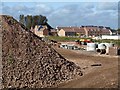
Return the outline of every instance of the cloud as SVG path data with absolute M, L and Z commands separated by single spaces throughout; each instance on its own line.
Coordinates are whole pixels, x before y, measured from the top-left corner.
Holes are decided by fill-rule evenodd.
M 25 15 L 29 14 L 36 15 L 45 15 L 48 19 L 48 23 L 50 23 L 53 27 L 60 26 L 70 26 L 79 25 L 77 26 L 83 25 L 87 25 L 91 24 L 96 25 L 103 25 L 110 26 L 114 28 L 117 27 L 118 12 L 117 9 L 116 3 L 108 3 L 102 2 L 104 3 L 98 2 L 94 3 L 90 2 L 88 3 L 83 2 L 79 3 L 69 3 L 61 5 L 60 4 L 58 8 L 57 5 L 58 4 L 60 3 L 51 4 L 53 5 L 52 7 L 50 4 L 40 3 L 35 3 L 35 5 L 30 4 L 30 6 L 26 5 L 21 5 L 23 4 L 12 6 L 11 7 L 6 5 L 3 6 L 3 12 L 4 14 L 8 14 L 13 16 L 18 19 L 20 14 L 25 14 Z M 56 6 L 56 8 L 53 7 Z
M 100 10 L 118 10 L 118 3 L 112 2 L 101 2 L 103 3 L 99 3 L 97 6 L 97 9 Z
M 47 16 L 48 15 L 53 11 L 53 8 L 44 4 L 37 3 L 39 4 L 35 5 L 36 6 L 32 8 L 34 8 L 34 11 L 32 11 L 36 14 L 42 14 Z
M 0 15 L 2 12 L 2 3 L 0 3 Z
M 19 11 L 25 11 L 29 10 L 28 7 L 27 7 L 23 5 L 17 5 L 19 6 L 11 7 L 12 10 Z
M 12 15 L 13 11 L 9 6 L 3 6 L 2 9 L 2 14 L 7 14 Z
M 115 5 L 117 4 L 107 3 L 82 3 L 79 5 L 76 4 L 72 5 L 67 5 L 58 9 L 55 11 L 50 15 L 49 15 L 48 19 L 50 23 L 54 26 L 69 26 L 69 25 L 71 26 L 76 25 L 80 26 L 81 25 L 96 25 L 111 26 L 113 28 L 117 27 L 118 14 L 116 6 Z M 108 4 L 107 6 L 103 6 L 107 4 Z
M 107 10 L 109 11 L 98 11 L 91 14 L 86 15 L 84 18 L 86 18 L 86 20 L 87 22 L 85 23 L 90 24 L 97 25 L 110 26 L 112 28 L 117 28 L 118 24 L 117 20 L 118 22 L 118 12 L 116 11 L 111 11 Z
M 84 21 L 81 19 L 84 19 L 85 15 L 95 12 L 93 10 L 94 6 L 91 2 L 91 4 L 85 3 L 80 3 L 80 5 L 78 4 L 74 4 L 66 5 L 57 9 L 58 10 L 53 10 L 55 11 L 51 13 L 48 17 L 49 22 L 54 26 L 56 26 L 61 25 L 62 26 L 69 25 L 73 26 L 71 25 L 79 25 Z
M 17 6 L 11 7 L 7 6 L 3 6 L 2 9 L 2 14 L 5 14 L 10 15 L 16 18 L 17 19 L 18 19 L 20 14 L 28 15 L 26 14 L 32 14 L 31 8 L 29 8 L 23 5 L 19 5 Z
M 37 4 L 34 6 L 29 7 L 21 4 L 19 5 L 12 6 L 12 7 L 5 5 L 5 2 L 4 5 L 2 7 L 2 12 L 3 10 L 2 14 L 12 15 L 13 16 L 18 19 L 20 14 L 29 15 L 43 15 L 47 16 L 51 13 L 49 12 L 52 12 L 53 9 L 52 8 L 47 6 L 43 4 Z
M 97 3 L 91 2 L 82 2 L 81 5 L 81 7 L 89 9 L 91 9 L 95 8 L 95 4 Z

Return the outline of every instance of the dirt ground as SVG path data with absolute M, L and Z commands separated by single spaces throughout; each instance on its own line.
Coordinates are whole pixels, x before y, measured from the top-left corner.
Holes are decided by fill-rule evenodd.
M 95 54 L 90 53 L 92 52 L 86 52 L 88 53 L 84 52 L 84 54 L 82 51 L 78 51 L 72 50 L 62 49 L 54 47 L 56 50 L 58 52 L 67 59 L 74 62 L 81 67 L 81 68 L 83 72 L 83 76 L 68 82 L 63 83 L 58 86 L 58 88 L 117 88 L 118 86 L 118 57 L 116 56 L 112 57 L 112 56 L 101 55 Z M 96 64 L 98 64 L 98 66 L 94 66 Z M 93 66 L 91 66 L 92 64 Z
M 2 87 L 1 88 L 2 85 L 2 36 L 1 32 L 2 30 L 0 28 L 0 90 Z

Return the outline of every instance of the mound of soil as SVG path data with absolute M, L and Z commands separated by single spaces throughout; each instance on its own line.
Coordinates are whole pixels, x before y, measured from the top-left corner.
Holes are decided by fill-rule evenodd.
M 12 17 L 4 15 L 1 16 L 1 18 L 2 24 L 0 30 L 2 30 L 2 66 L 3 64 L 2 73 L 2 79 L 3 88 L 39 88 L 50 87 L 54 87 L 59 84 L 66 81 L 70 80 L 78 76 L 80 76 L 82 75 L 81 68 L 72 62 L 68 61 L 64 58 L 58 53 L 39 37 L 34 34 L 25 28 L 24 25 L 23 25 L 18 22 Z

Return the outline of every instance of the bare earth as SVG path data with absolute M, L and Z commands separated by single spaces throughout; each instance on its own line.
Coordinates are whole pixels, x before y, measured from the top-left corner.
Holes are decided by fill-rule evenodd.
M 89 52 L 86 53 L 85 51 L 84 53 L 81 51 L 75 51 L 63 49 L 57 48 L 55 48 L 57 51 L 58 52 L 67 59 L 74 62 L 81 67 L 83 72 L 83 76 L 68 82 L 60 84 L 58 87 L 59 88 L 117 88 L 118 86 L 118 57 L 114 56 L 116 57 L 108 56 L 104 56 L 96 54 L 94 54 L 94 55 Z M 101 64 L 101 66 L 90 66 L 94 64 Z
M 2 36 L 1 31 L 2 31 L 0 26 L 0 90 L 2 87 Z

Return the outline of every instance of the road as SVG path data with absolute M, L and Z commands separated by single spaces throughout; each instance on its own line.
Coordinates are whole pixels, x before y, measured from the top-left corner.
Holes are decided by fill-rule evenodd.
M 118 86 L 118 57 L 115 57 L 105 56 L 103 58 L 102 54 L 101 56 L 96 54 L 97 55 L 93 55 L 89 53 L 91 52 L 87 53 L 82 53 L 82 51 L 75 51 L 63 49 L 57 48 L 55 48 L 57 52 L 58 52 L 67 59 L 74 62 L 75 63 L 80 66 L 82 70 L 84 75 L 83 76 L 71 81 L 63 83 L 58 86 L 58 88 L 117 88 Z M 90 65 L 95 65 L 93 64 L 98 64 L 101 66 L 92 66 Z

